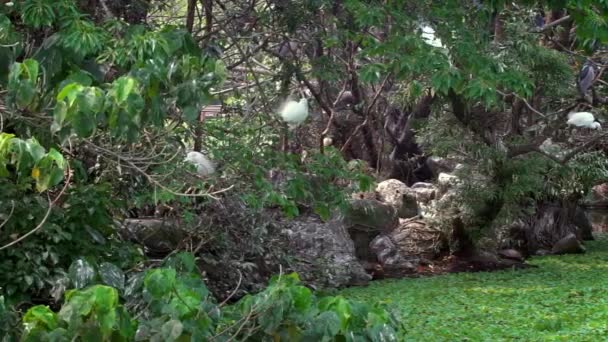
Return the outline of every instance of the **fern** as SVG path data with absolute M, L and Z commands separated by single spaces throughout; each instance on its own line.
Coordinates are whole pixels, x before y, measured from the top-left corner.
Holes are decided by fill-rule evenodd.
M 46 26 L 52 26 L 56 19 L 56 15 L 53 9 L 53 5 L 54 1 L 50 0 L 26 0 L 23 5 L 22 10 L 22 19 L 23 23 L 29 26 L 36 28 L 40 28 Z
M 62 26 L 60 33 L 60 40 L 63 47 L 69 51 L 81 57 L 85 57 L 93 54 L 101 50 L 104 45 L 106 45 L 109 37 L 101 28 L 95 26 L 92 22 L 78 18 L 67 20 Z

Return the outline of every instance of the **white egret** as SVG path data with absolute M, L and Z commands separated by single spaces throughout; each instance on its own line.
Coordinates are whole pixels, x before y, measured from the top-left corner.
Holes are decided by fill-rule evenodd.
M 308 102 L 306 98 L 301 98 L 298 102 L 294 101 L 289 101 L 285 103 L 280 112 L 282 119 L 288 124 L 291 129 L 295 128 L 306 120 L 309 114 L 308 106 Z
M 594 129 L 601 129 L 600 123 L 596 121 L 593 114 L 589 112 L 577 112 L 568 114 L 568 119 L 567 124 L 572 125 L 578 127 L 582 127 Z
M 202 153 L 194 151 L 190 151 L 187 155 L 184 161 L 188 162 L 196 166 L 197 171 L 199 175 L 204 176 L 212 175 L 215 171 L 215 166 L 213 162 L 209 159 Z
M 420 27 L 422 32 L 421 36 L 425 42 L 426 43 L 434 47 L 441 48 L 445 48 L 441 41 L 442 40 L 435 36 L 435 30 L 431 27 L 427 25 L 424 25 Z

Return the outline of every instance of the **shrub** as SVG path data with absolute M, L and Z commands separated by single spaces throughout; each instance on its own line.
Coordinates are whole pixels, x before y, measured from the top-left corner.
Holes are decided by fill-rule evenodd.
M 169 341 L 184 340 L 206 340 L 225 341 L 230 340 L 265 341 L 269 339 L 295 341 L 309 340 L 330 341 L 396 341 L 397 322 L 393 315 L 380 306 L 363 304 L 350 301 L 340 296 L 316 297 L 312 291 L 300 284 L 297 274 L 282 275 L 273 277 L 268 287 L 260 293 L 248 296 L 231 306 L 218 305 L 195 270 L 194 257 L 189 254 L 180 254 L 165 266 L 149 270 L 132 276 L 124 290 L 119 290 L 104 284 L 97 284 L 81 289 L 67 291 L 65 302 L 57 314 L 46 306 L 38 305 L 29 309 L 22 319 L 24 333 L 22 337 L 24 341 L 65 340 L 89 340 L 95 336 L 95 340 L 110 341 L 157 340 Z M 124 299 L 125 305 L 118 302 L 121 295 Z

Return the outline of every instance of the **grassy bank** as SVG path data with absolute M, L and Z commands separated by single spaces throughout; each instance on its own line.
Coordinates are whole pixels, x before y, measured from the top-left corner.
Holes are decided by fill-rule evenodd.
M 536 341 L 608 341 L 608 235 L 604 235 L 596 241 L 587 243 L 588 253 L 584 255 L 552 256 L 532 258 L 529 262 L 539 267 L 526 270 L 468 274 L 452 274 L 430 278 L 378 281 L 365 288 L 351 288 L 342 292 L 346 297 L 367 301 L 385 301 L 397 312 L 405 325 L 404 340 L 411 341 L 496 341 L 513 340 Z

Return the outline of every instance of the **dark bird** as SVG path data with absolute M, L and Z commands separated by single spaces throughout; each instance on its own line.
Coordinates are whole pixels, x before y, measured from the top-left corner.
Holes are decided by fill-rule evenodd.
M 582 97 L 584 98 L 591 87 L 592 87 L 596 74 L 595 68 L 593 62 L 587 61 L 582 67 L 577 80 L 579 91 Z
M 298 49 L 298 44 L 295 42 L 283 41 L 279 46 L 277 52 L 282 58 L 293 56 L 296 52 Z
M 337 100 L 335 105 L 335 109 L 337 110 L 341 110 L 346 108 L 350 108 L 354 105 L 356 104 L 356 100 L 353 95 L 351 91 L 344 91 Z
M 544 15 L 540 12 L 538 12 L 535 17 L 534 19 L 535 25 L 538 28 L 542 28 L 545 24 L 545 20 Z

